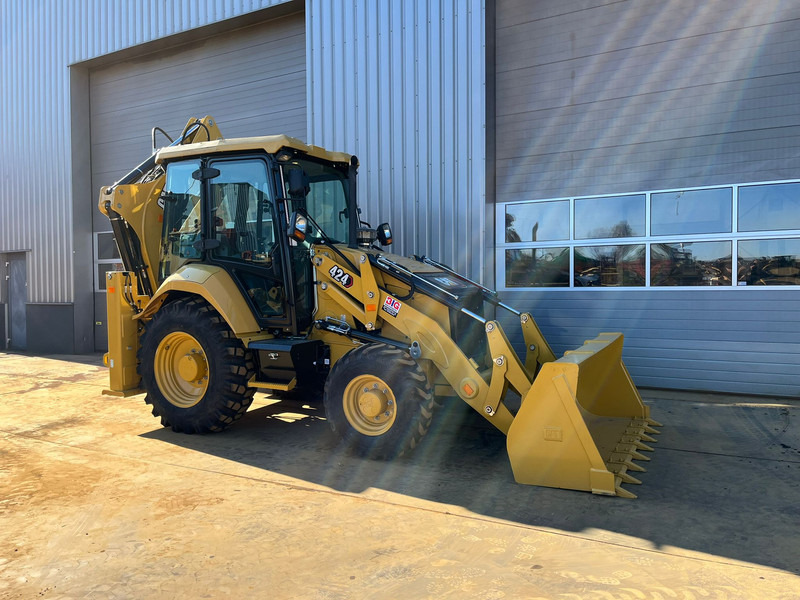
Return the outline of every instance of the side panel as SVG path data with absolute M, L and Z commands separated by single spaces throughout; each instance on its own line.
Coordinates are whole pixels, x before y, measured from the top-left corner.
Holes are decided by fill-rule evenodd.
M 800 315 L 797 310 L 796 295 L 787 289 L 765 290 L 761 289 L 648 291 L 580 290 L 568 291 L 504 292 L 504 301 L 532 314 L 558 357 L 604 331 L 622 332 L 625 336 L 623 359 L 637 386 L 796 397 L 800 394 Z M 503 327 L 517 335 L 516 317 L 501 313 Z M 519 350 L 522 346 L 521 335 L 511 339 Z

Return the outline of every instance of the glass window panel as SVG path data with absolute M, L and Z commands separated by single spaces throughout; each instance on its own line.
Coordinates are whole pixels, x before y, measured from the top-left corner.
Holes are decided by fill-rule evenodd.
M 101 290 L 106 290 L 106 274 L 111 271 L 120 271 L 124 270 L 122 263 L 103 263 L 97 265 L 98 289 Z
M 505 225 L 506 229 L 505 238 L 506 243 L 540 241 L 569 240 L 569 200 L 506 205 Z
M 738 246 L 738 285 L 800 285 L 800 238 L 789 239 L 755 240 L 739 241 Z
M 98 251 L 97 259 L 100 260 L 116 259 L 120 258 L 119 252 L 112 233 L 113 232 L 97 233 Z
M 211 181 L 211 212 L 214 218 L 214 235 L 220 246 L 213 250 L 215 256 L 265 264 L 271 262 L 270 253 L 277 237 L 274 231 L 272 216 L 268 199 L 268 184 L 266 164 L 258 159 L 215 162 L 213 166 L 220 170 L 220 175 Z
M 506 250 L 506 287 L 568 287 L 570 270 L 569 257 L 569 247 L 557 247 L 555 248 L 541 248 Z
M 800 229 L 800 183 L 790 183 L 740 187 L 738 197 L 738 231 L 756 231 Z
M 651 245 L 651 286 L 718 286 L 731 285 L 732 246 L 730 241 L 715 241 L 713 242 L 688 242 Z
M 621 245 L 619 246 L 592 246 L 575 248 L 575 272 L 574 283 L 576 287 L 637 286 L 645 286 L 645 245 Z
M 731 232 L 732 224 L 732 188 L 683 191 L 651 194 L 651 235 L 681 235 Z
M 168 164 L 167 168 L 166 181 L 161 197 L 164 209 L 162 229 L 162 239 L 159 269 L 159 283 L 189 260 L 200 258 L 201 253 L 193 244 L 201 238 L 201 223 L 200 182 L 192 177 L 193 172 L 199 168 L 200 162 L 195 159 Z
M 579 199 L 575 199 L 575 239 L 585 239 L 637 237 L 645 236 L 645 195 Z

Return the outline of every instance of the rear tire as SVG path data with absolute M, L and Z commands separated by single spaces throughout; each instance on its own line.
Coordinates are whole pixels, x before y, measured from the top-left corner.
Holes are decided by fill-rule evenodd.
M 153 406 L 153 415 L 159 417 L 163 426 L 171 426 L 174 431 L 188 433 L 201 433 L 221 431 L 240 418 L 251 404 L 255 390 L 247 385 L 254 372 L 254 363 L 250 354 L 221 317 L 206 301 L 198 298 L 183 298 L 163 306 L 145 326 L 139 354 L 141 377 L 147 393 L 145 401 Z
M 403 455 L 417 446 L 429 428 L 437 405 L 432 391 L 424 372 L 408 353 L 381 343 L 361 346 L 349 352 L 333 366 L 325 386 L 324 403 L 327 418 L 331 427 L 351 449 L 360 455 L 383 459 L 390 459 Z

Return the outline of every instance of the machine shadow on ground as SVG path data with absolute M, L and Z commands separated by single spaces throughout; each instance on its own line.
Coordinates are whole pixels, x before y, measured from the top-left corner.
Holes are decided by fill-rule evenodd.
M 161 428 L 142 436 L 357 495 L 370 487 L 469 510 L 475 513 L 530 526 L 596 535 L 608 532 L 636 539 L 630 540 L 614 537 L 610 541 L 660 549 L 675 547 L 800 573 L 800 504 L 800 436 L 791 418 L 800 417 L 798 406 L 691 402 L 659 398 L 653 416 L 665 424 L 645 473 L 638 474 L 643 486 L 625 486 L 639 496 L 637 500 L 596 496 L 589 493 L 521 485 L 514 482 L 505 447 L 505 437 L 465 404 L 450 400 L 436 415 L 431 430 L 413 454 L 388 463 L 356 457 L 340 446 L 325 420 L 322 406 L 292 399 L 251 409 L 235 426 L 218 435 L 183 435 Z

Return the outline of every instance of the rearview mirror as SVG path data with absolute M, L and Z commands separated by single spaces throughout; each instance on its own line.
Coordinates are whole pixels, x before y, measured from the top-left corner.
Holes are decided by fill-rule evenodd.
M 377 238 L 379 242 L 382 246 L 387 246 L 392 244 L 392 231 L 390 225 L 387 223 L 383 223 L 377 227 Z
M 288 233 L 289 238 L 299 242 L 304 242 L 308 231 L 308 218 L 298 211 L 294 211 L 290 218 Z

